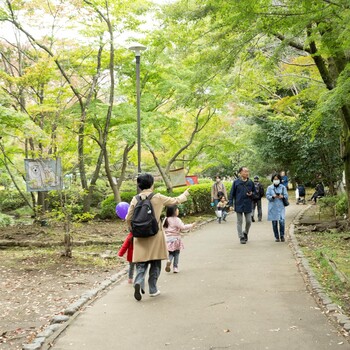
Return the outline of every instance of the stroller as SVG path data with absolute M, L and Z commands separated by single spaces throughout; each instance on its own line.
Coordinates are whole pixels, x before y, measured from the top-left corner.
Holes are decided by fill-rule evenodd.
M 296 203 L 297 205 L 302 204 L 306 204 L 306 202 L 305 195 L 306 197 L 305 187 L 302 185 L 298 185 L 296 191 Z

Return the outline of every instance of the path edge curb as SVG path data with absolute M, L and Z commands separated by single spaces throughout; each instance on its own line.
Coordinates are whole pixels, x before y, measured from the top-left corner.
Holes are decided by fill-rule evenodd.
M 65 331 L 65 330 L 83 310 L 97 299 L 111 287 L 113 287 L 122 281 L 127 273 L 129 267 L 127 267 L 102 281 L 97 288 L 85 291 L 77 300 L 70 304 L 64 309 L 63 314 L 53 316 L 50 321 L 50 324 L 37 334 L 35 339 L 31 343 L 23 344 L 22 346 L 22 350 L 47 350 L 51 348 L 55 339 L 59 337 L 61 333 Z
M 344 337 L 347 338 L 350 336 L 350 318 L 346 315 L 342 313 L 340 306 L 332 302 L 324 289 L 320 284 L 310 266 L 308 260 L 305 256 L 300 247 L 294 232 L 295 226 L 299 224 L 302 217 L 311 206 L 309 205 L 298 213 L 290 225 L 288 230 L 289 240 L 289 245 L 291 248 L 296 261 L 297 267 L 305 283 L 307 289 L 323 312 L 340 330 Z
M 50 324 L 37 334 L 32 342 L 22 345 L 22 350 L 47 350 L 51 348 L 54 342 L 60 335 L 74 320 L 84 308 L 91 304 L 105 292 L 108 287 L 111 287 L 121 282 L 127 274 L 129 267 L 125 267 L 124 269 L 102 281 L 97 288 L 86 291 L 75 301 L 67 306 L 64 310 L 62 315 L 54 315 L 50 321 Z M 211 222 L 216 220 L 216 218 L 210 218 L 199 224 L 198 227 L 199 228 Z

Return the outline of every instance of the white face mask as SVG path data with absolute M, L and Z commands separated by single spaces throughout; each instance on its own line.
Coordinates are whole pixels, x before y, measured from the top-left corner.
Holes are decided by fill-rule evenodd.
M 280 180 L 273 180 L 274 185 L 279 185 L 280 184 Z

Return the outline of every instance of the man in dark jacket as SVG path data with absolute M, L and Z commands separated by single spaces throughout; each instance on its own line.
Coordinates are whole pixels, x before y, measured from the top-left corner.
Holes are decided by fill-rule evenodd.
M 230 194 L 229 198 L 229 202 L 230 206 L 234 206 L 234 210 L 236 211 L 237 219 L 237 230 L 240 241 L 241 244 L 245 244 L 248 240 L 249 229 L 251 225 L 252 201 L 252 196 L 256 194 L 254 183 L 249 179 L 249 171 L 247 167 L 241 167 L 239 170 L 239 178 L 233 181 L 233 183 Z M 242 229 L 243 223 L 243 214 L 245 217 L 245 230 Z
M 262 221 L 262 203 L 261 199 L 264 195 L 264 190 L 263 186 L 259 181 L 259 176 L 254 176 L 254 184 L 256 192 L 256 194 L 253 194 L 252 199 L 252 222 L 255 222 L 254 216 L 255 212 L 255 208 L 257 207 L 258 219 L 259 222 Z

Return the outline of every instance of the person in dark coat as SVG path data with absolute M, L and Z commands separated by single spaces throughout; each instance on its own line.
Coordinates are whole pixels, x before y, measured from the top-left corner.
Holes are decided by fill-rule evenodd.
M 241 167 L 239 170 L 239 178 L 234 180 L 232 186 L 230 193 L 229 199 L 229 203 L 231 207 L 234 205 L 234 210 L 236 211 L 237 219 L 237 231 L 239 239 L 241 244 L 246 244 L 248 240 L 249 228 L 250 230 L 252 215 L 251 217 L 252 209 L 252 197 L 256 192 L 254 184 L 249 178 L 249 171 L 247 167 Z M 245 230 L 242 229 L 243 225 L 243 215 L 245 218 Z
M 325 192 L 323 183 L 321 182 L 317 183 L 317 184 L 315 188 L 315 191 L 310 200 L 311 201 L 313 201 L 313 204 L 316 204 L 317 200 L 318 199 L 325 196 Z
M 255 222 L 254 216 L 255 210 L 255 208 L 257 208 L 258 222 L 262 221 L 262 198 L 264 195 L 264 190 L 263 186 L 259 181 L 259 176 L 254 176 L 254 182 L 256 193 L 256 194 L 252 196 L 252 222 Z

